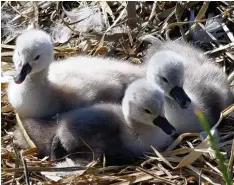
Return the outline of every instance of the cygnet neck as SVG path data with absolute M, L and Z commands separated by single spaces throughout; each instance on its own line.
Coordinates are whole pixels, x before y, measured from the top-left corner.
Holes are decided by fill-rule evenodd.
M 134 132 L 140 135 L 144 135 L 151 132 L 149 131 L 152 131 L 152 127 L 155 127 L 152 122 L 152 126 L 148 125 L 149 124 L 142 123 L 138 121 L 134 120 L 133 119 L 129 117 L 125 117 L 125 119 L 127 123 L 128 126 L 133 129 Z
M 31 74 L 30 73 L 26 79 L 28 82 L 32 82 L 39 81 L 44 82 L 42 81 L 47 81 L 48 72 L 48 68 L 44 69 L 36 73 Z

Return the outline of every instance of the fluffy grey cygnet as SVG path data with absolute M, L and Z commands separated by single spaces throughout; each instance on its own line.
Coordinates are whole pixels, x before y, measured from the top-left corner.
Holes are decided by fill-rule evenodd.
M 74 109 L 75 108 L 87 106 L 99 102 L 106 101 L 119 103 L 122 99 L 127 85 L 133 81 L 143 76 L 144 72 L 144 67 L 135 65 L 128 62 L 121 61 L 99 57 L 83 56 L 76 56 L 53 62 L 53 44 L 49 35 L 40 30 L 29 30 L 20 35 L 16 41 L 16 46 L 13 57 L 13 61 L 16 69 L 19 73 L 14 78 L 14 82 L 9 83 L 8 92 L 8 97 L 10 102 L 22 118 L 41 118 Z
M 177 42 L 175 43 L 170 41 L 165 43 L 156 42 L 151 46 L 150 53 L 148 57 L 148 64 L 146 75 L 148 80 L 158 86 L 164 91 L 165 97 L 165 114 L 167 119 L 173 124 L 176 129 L 177 133 L 192 132 L 199 132 L 203 130 L 198 119 L 194 113 L 195 109 L 201 109 L 212 127 L 215 124 L 219 118 L 221 111 L 231 104 L 233 99 L 227 79 L 226 75 L 219 66 L 209 60 L 202 52 L 183 42 Z
M 48 143 L 51 143 L 51 139 L 53 138 L 52 149 L 52 158 L 55 159 L 60 158 L 67 154 L 78 152 L 73 159 L 83 159 L 92 156 L 93 151 L 95 158 L 102 158 L 105 154 L 107 165 L 118 164 L 123 164 L 130 163 L 142 156 L 146 152 L 152 152 L 151 146 L 152 146 L 159 150 L 162 150 L 170 144 L 172 140 L 171 135 L 174 135 L 175 130 L 165 118 L 163 104 L 163 94 L 147 81 L 142 79 L 134 82 L 127 88 L 122 104 L 101 103 L 95 104 L 89 107 L 78 109 L 59 115 L 57 120 L 53 120 L 54 132 L 48 136 Z M 29 125 L 35 125 L 35 127 L 30 126 L 29 130 L 27 130 L 33 141 L 37 140 L 36 145 L 43 150 L 42 142 L 44 145 L 47 135 L 47 131 L 40 127 L 44 132 L 40 138 L 34 137 L 35 128 L 38 128 L 38 125 L 42 125 L 39 120 L 35 120 Z M 20 142 L 23 139 L 22 136 L 17 138 Z M 51 145 L 47 145 L 49 149 Z

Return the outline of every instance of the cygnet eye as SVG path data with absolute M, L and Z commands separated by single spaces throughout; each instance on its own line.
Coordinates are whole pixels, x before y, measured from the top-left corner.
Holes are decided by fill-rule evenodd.
M 161 77 L 162 80 L 166 83 L 168 83 L 168 81 L 165 77 Z
M 38 54 L 34 60 L 38 60 L 40 56 Z
M 143 110 L 148 114 L 152 114 L 152 112 L 150 110 L 146 109 Z

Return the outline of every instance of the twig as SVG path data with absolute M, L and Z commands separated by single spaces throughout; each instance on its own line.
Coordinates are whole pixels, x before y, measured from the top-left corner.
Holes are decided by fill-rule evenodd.
M 126 6 L 121 12 L 119 16 L 118 17 L 114 22 L 105 32 L 101 38 L 98 45 L 96 46 L 98 47 L 94 47 L 92 51 L 89 53 L 93 53 L 93 51 L 95 51 L 93 55 L 95 55 L 99 49 L 103 47 L 105 39 L 105 37 L 108 31 L 110 31 L 112 27 L 114 27 L 121 18 L 125 16 L 124 15 L 126 12 Z
M 174 22 L 168 25 L 169 24 L 164 24 L 163 29 L 162 27 L 162 31 L 166 30 L 166 31 L 176 26 L 182 26 L 186 24 L 193 23 L 198 23 L 205 22 L 209 20 L 217 18 L 223 16 L 223 14 L 220 14 L 216 16 L 211 18 L 199 20 L 190 21 Z M 174 11 L 168 16 L 172 16 L 175 12 L 175 9 Z M 189 34 L 188 33 L 187 31 L 185 35 Z
M 222 25 L 223 30 L 224 30 L 231 41 L 232 42 L 234 42 L 234 37 L 232 31 L 231 33 L 228 27 L 227 27 L 225 23 L 220 24 Z
M 25 10 L 22 12 L 21 11 L 21 15 L 18 15 L 9 22 L 11 23 L 21 18 L 21 17 L 27 15 L 25 14 L 29 14 L 32 13 L 33 9 L 33 7 L 29 7 L 29 8 Z M 42 2 L 38 2 L 38 6 L 42 8 L 43 9 L 44 9 L 50 6 L 52 4 L 56 2 L 49 1 L 51 2 L 43 1 Z
M 201 176 L 202 178 L 214 185 L 221 185 L 218 183 L 216 183 L 211 180 L 212 179 L 207 176 L 203 174 L 201 174 L 201 172 L 191 165 L 188 165 L 187 168 L 191 170 L 196 174 L 200 176 L 199 177 Z
M 177 22 L 180 22 L 181 20 L 181 16 L 183 12 L 184 9 L 182 5 L 181 6 L 181 2 L 177 2 L 176 5 L 175 11 L 175 15 Z M 182 37 L 185 42 L 186 39 L 184 29 L 183 30 L 182 26 L 179 26 L 180 32 Z
M 151 12 L 149 19 L 146 23 L 147 24 L 144 24 L 140 30 L 139 30 L 137 35 L 136 36 L 137 39 L 139 36 L 145 29 L 152 21 L 152 20 L 154 17 L 156 13 L 155 11 L 157 3 L 157 1 L 154 1 L 154 2 Z
M 114 27 L 122 17 L 123 20 L 124 15 L 126 12 L 126 6 L 121 12 L 119 16 L 118 17 L 110 27 L 105 31 L 104 35 Z
M 13 45 L 1 44 L 1 48 L 11 49 L 15 49 L 15 45 Z
M 24 17 L 25 16 L 20 13 L 22 12 L 19 12 L 14 6 L 13 7 L 9 1 L 8 4 L 17 14 L 18 14 Z M 28 18 L 26 15 L 25 18 Z
M 201 19 L 204 17 L 207 10 L 209 6 L 209 2 L 203 2 L 203 4 L 201 8 L 198 13 L 198 14 L 195 19 L 195 21 L 203 20 Z M 194 23 L 191 27 L 186 33 L 185 35 L 187 35 L 196 27 L 197 23 L 198 22 L 194 22 Z
M 233 179 L 233 172 L 234 158 L 234 139 L 232 142 L 231 154 L 230 159 L 228 165 L 229 172 L 230 178 L 231 179 Z
M 109 14 L 114 22 L 114 16 L 112 11 L 107 2 L 103 1 L 101 1 L 99 2 L 102 10 L 106 26 L 109 27 L 110 25 L 108 18 L 107 12 L 108 14 L 109 12 Z
M 93 162 L 95 159 L 95 155 L 91 147 L 80 137 L 80 138 L 85 145 L 89 148 L 92 153 L 93 158 Z
M 231 83 L 234 79 L 234 72 L 233 70 L 229 76 L 228 77 L 228 81 L 230 85 Z
M 15 168 L 18 168 L 20 165 L 20 154 L 18 150 L 16 148 L 15 143 L 13 143 L 13 149 L 16 157 L 15 162 Z M 17 172 L 15 172 L 13 176 L 13 180 L 12 178 L 13 182 L 11 183 L 15 182 L 16 176 L 17 176 Z
M 9 52 L 3 52 L 1 53 L 1 57 L 8 57 L 13 56 L 13 52 L 11 51 Z
M 43 172 L 41 171 L 48 172 L 65 172 L 81 170 L 86 170 L 91 173 L 94 172 L 98 172 L 109 171 L 121 169 L 127 166 L 112 166 L 101 168 L 88 167 L 80 166 L 76 166 L 74 167 L 60 167 L 62 168 L 54 167 L 29 167 L 27 168 L 28 172 Z M 2 168 L 2 171 L 9 172 L 20 172 L 24 171 L 24 168 L 20 167 L 22 168 Z
M 25 180 L 27 185 L 30 185 L 30 181 L 28 171 L 27 165 L 25 160 L 22 154 L 22 152 L 20 152 L 20 156 L 22 161 L 24 170 Z
M 155 11 L 157 6 L 157 1 L 154 1 L 154 3 L 152 7 L 151 13 L 149 17 L 148 23 L 147 24 L 152 21 L 153 18 L 155 17 L 156 13 Z
M 39 14 L 38 5 L 34 2 L 32 0 L 31 4 L 32 3 L 34 10 L 34 14 L 35 18 L 34 27 L 37 29 L 39 29 Z
M 232 43 L 222 46 L 220 46 L 220 47 L 210 51 L 206 52 L 205 51 L 205 55 L 208 55 L 213 54 L 217 52 L 219 52 L 223 50 L 225 50 L 229 48 L 234 47 L 234 43 Z
M 128 22 L 128 26 L 132 29 L 134 29 L 137 25 L 136 9 L 136 1 L 128 1 L 127 4 L 127 8 Z
M 80 170 L 85 170 L 88 168 L 84 167 L 64 167 L 60 168 L 48 167 L 29 167 L 27 168 L 28 172 L 40 172 L 44 171 L 51 172 L 63 172 L 61 171 L 66 172 Z M 22 168 L 2 168 L 3 171 L 8 172 L 20 172 L 24 171 L 24 168 L 20 167 Z
M 147 174 L 152 176 L 152 177 L 157 179 L 163 182 L 165 182 L 169 184 L 174 185 L 174 182 L 172 182 L 164 178 L 156 176 L 155 174 L 151 173 L 148 171 L 142 168 L 138 167 L 137 169 L 140 171 L 141 171 Z
M 16 114 L 16 119 L 19 127 L 24 137 L 28 143 L 31 148 L 36 148 L 35 144 L 33 142 L 28 135 L 25 129 L 24 128 L 23 124 L 22 123 L 18 114 L 17 112 Z

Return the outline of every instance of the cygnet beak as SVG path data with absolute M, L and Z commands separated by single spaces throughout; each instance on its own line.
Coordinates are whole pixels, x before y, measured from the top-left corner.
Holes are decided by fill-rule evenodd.
M 175 99 L 182 109 L 184 109 L 188 108 L 191 103 L 191 100 L 185 92 L 182 87 L 179 87 L 178 86 L 174 87 L 170 92 L 170 95 Z
M 165 133 L 171 136 L 174 136 L 176 134 L 176 130 L 175 130 L 174 126 L 171 125 L 165 117 L 159 116 L 156 118 L 155 118 L 153 122 L 155 126 L 157 126 L 162 129 Z
M 24 65 L 23 65 L 19 73 L 19 75 L 18 73 L 15 77 L 14 75 L 14 81 L 16 84 L 20 84 L 24 81 L 26 77 L 30 72 L 32 68 L 28 63 Z

